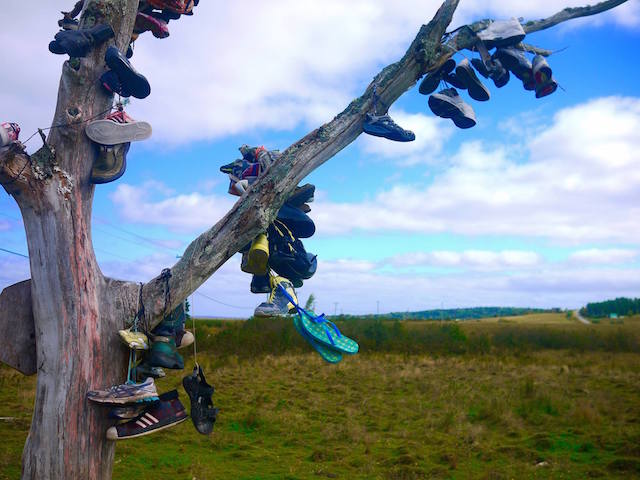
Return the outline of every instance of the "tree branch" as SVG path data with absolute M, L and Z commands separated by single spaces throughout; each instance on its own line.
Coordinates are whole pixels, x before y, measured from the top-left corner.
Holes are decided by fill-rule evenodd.
M 593 5 L 589 5 L 582 7 L 566 8 L 559 12 L 547 18 L 538 20 L 530 21 L 524 24 L 523 28 L 527 34 L 542 30 L 547 29 L 565 21 L 573 19 L 602 13 L 626 2 L 628 0 L 609 0 Z
M 379 98 L 378 113 L 383 113 L 429 69 L 433 69 L 446 60 L 451 54 L 441 52 L 441 39 L 457 7 L 459 0 L 446 0 L 428 25 L 423 25 L 418 34 L 401 60 L 384 68 L 367 88 L 362 96 L 356 99 L 341 113 L 330 122 L 315 130 L 285 150 L 282 155 L 217 224 L 194 240 L 186 250 L 180 261 L 173 266 L 170 283 L 172 307 L 176 305 L 197 288 L 233 255 L 259 233 L 265 231 L 288 196 L 302 179 L 353 141 L 360 135 L 365 114 L 373 110 L 373 89 L 375 84 Z M 148 311 L 153 312 L 157 321 L 164 309 L 164 285 L 159 276 L 144 285 L 144 301 Z M 128 289 L 136 289 L 136 285 L 128 285 Z

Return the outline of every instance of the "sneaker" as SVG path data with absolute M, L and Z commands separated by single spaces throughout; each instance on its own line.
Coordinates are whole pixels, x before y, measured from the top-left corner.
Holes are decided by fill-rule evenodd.
M 114 32 L 110 25 L 106 24 L 99 24 L 89 29 L 75 30 L 61 30 L 54 36 L 54 40 L 49 45 L 49 49 L 52 53 L 59 54 L 67 54 L 71 57 L 84 57 L 96 46 L 103 43 L 107 40 L 114 37 Z
M 158 367 L 172 369 L 184 369 L 184 361 L 181 355 L 177 351 L 175 338 L 171 337 L 155 336 L 151 348 L 150 353 L 147 359 L 147 364 L 152 367 Z
M 282 277 L 276 276 L 270 277 L 271 293 L 267 302 L 263 302 L 255 309 L 254 314 L 256 316 L 277 316 L 286 315 L 289 313 L 295 313 L 295 307 L 282 293 L 278 286 L 280 283 L 290 296 L 297 302 L 297 297 L 293 286 L 290 281 Z
M 452 73 L 446 74 L 443 78 L 444 82 L 456 88 L 461 89 L 463 90 L 467 88 L 466 84 L 457 76 L 455 72 L 450 72 Z
M 153 378 L 147 378 L 144 382 L 136 384 L 134 383 L 128 383 L 111 387 L 107 390 L 95 391 L 88 391 L 87 398 L 92 401 L 97 403 L 118 404 L 132 403 L 146 401 L 156 401 L 158 396 Z
M 114 71 L 118 76 L 123 88 L 130 92 L 133 97 L 141 99 L 146 98 L 150 93 L 151 89 L 148 80 L 141 74 L 135 70 L 127 58 L 114 46 L 110 46 L 105 53 L 105 60 L 110 69 Z
M 122 97 L 130 97 L 131 93 L 125 88 L 117 74 L 113 70 L 109 70 L 102 74 L 100 78 L 100 82 L 104 89 L 108 92 L 112 94 L 116 94 Z
M 142 381 L 148 377 L 155 378 L 162 378 L 167 375 L 161 367 L 154 367 L 150 366 L 147 362 L 143 362 L 137 365 L 135 370 L 136 374 L 136 381 Z
M 532 70 L 535 83 L 536 98 L 541 98 L 554 92 L 557 88 L 557 84 L 553 77 L 551 68 L 544 57 L 540 55 L 535 55 L 532 64 Z
M 475 114 L 471 106 L 462 100 L 454 88 L 450 88 L 431 95 L 429 98 L 428 104 L 433 113 L 443 118 L 448 118 L 453 120 L 454 124 L 460 128 L 464 129 L 473 127 L 476 123 Z
M 187 419 L 188 415 L 185 410 L 178 397 L 177 389 L 160 395 L 159 401 L 149 406 L 142 415 L 125 423 L 111 427 L 107 430 L 106 435 L 108 440 L 120 440 L 142 436 L 177 425 Z
M 19 125 L 17 123 L 9 122 L 5 122 L 0 124 L 0 147 L 6 146 L 13 142 L 17 141 L 19 137 L 20 129 Z
M 137 350 L 149 350 L 149 344 L 148 337 L 142 332 L 133 331 L 129 328 L 130 329 L 119 330 L 119 334 L 120 338 L 130 349 Z
M 135 120 L 123 111 L 115 111 L 107 116 L 105 119 L 91 122 L 86 126 L 85 131 L 88 137 L 95 142 L 101 145 L 115 145 L 135 141 L 141 141 L 149 138 L 152 133 L 152 128 L 149 123 Z
M 213 431 L 214 424 L 219 410 L 215 408 L 212 400 L 212 396 L 214 392 L 214 387 L 208 384 L 203 373 L 202 367 L 195 366 L 192 375 L 186 376 L 183 380 L 183 387 L 189 396 L 191 403 L 191 410 L 190 410 L 192 421 L 197 431 L 202 434 L 207 435 Z
M 487 101 L 490 97 L 490 92 L 477 77 L 474 70 L 467 59 L 465 57 L 456 67 L 456 78 L 466 86 L 470 97 L 478 101 Z
M 305 184 L 305 185 L 296 187 L 294 191 L 289 197 L 285 203 L 292 206 L 296 207 L 300 207 L 304 204 L 313 202 L 315 190 L 315 186 L 311 184 Z
M 79 28 L 79 21 L 76 19 L 65 16 L 62 19 L 58 20 L 58 26 L 64 30 L 78 30 Z
M 170 34 L 168 27 L 167 22 L 153 15 L 149 15 L 141 12 L 138 12 L 136 16 L 134 27 L 134 32 L 140 34 L 150 30 L 155 38 L 167 38 Z
M 195 4 L 192 0 L 147 0 L 150 5 L 158 10 L 162 10 L 172 12 L 179 14 L 189 14 L 192 10 Z
M 93 164 L 90 179 L 91 183 L 96 184 L 105 184 L 119 179 L 126 172 L 126 156 L 130 147 L 130 142 L 114 145 L 100 145 L 98 156 Z
M 259 275 L 263 275 L 267 274 L 269 254 L 269 245 L 267 237 L 265 234 L 259 234 L 253 241 L 247 255 L 243 255 L 243 262 L 241 265 L 241 270 L 245 272 Z
M 185 331 L 181 338 L 180 343 L 177 343 L 177 348 L 179 349 L 187 347 L 193 344 L 195 340 L 195 337 L 193 333 L 189 331 Z
M 532 64 L 523 52 L 513 47 L 506 47 L 504 48 L 498 48 L 493 55 L 493 58 L 498 59 L 502 65 L 515 75 L 520 80 L 524 83 L 526 83 L 530 81 L 533 75 Z
M 438 70 L 426 74 L 419 87 L 419 93 L 424 95 L 428 95 L 433 92 L 437 89 L 440 82 L 445 76 L 453 71 L 456 65 L 455 60 L 449 58 Z
M 270 283 L 268 275 L 253 275 L 252 280 L 250 286 L 250 291 L 255 294 L 264 293 L 270 293 L 271 291 Z
M 363 125 L 364 132 L 374 136 L 386 138 L 390 140 L 402 142 L 415 141 L 415 134 L 411 131 L 402 129 L 394 122 L 388 114 L 378 116 L 367 113 Z
M 125 422 L 141 415 L 147 407 L 144 403 L 140 403 L 142 404 L 128 405 L 116 407 L 110 410 L 108 416 L 110 418 L 116 420 L 120 422 Z
M 478 38 L 483 41 L 488 49 L 499 47 L 512 46 L 522 41 L 526 35 L 521 24 L 515 17 L 509 20 L 497 21 L 491 22 L 486 28 L 478 32 L 477 33 Z
M 316 231 L 315 225 L 312 219 L 305 213 L 300 210 L 285 203 L 278 212 L 276 218 L 287 226 L 295 238 L 310 238 Z
M 500 88 L 507 84 L 510 78 L 509 71 L 503 67 L 499 60 L 493 58 L 490 65 L 486 65 L 482 59 L 478 58 L 472 58 L 471 63 L 475 70 L 485 78 L 491 78 L 496 86 L 496 87 Z

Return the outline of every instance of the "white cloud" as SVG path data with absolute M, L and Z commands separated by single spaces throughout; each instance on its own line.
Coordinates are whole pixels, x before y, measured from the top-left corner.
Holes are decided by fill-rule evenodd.
M 136 223 L 147 224 L 163 225 L 175 230 L 186 229 L 190 231 L 194 231 L 212 226 L 226 214 L 233 204 L 235 197 L 214 195 L 204 195 L 199 193 L 183 194 L 172 196 L 166 196 L 173 191 L 158 186 L 158 182 L 147 182 L 141 186 L 134 186 L 126 184 L 120 184 L 110 198 L 119 209 L 120 216 L 127 221 Z M 153 193 L 166 193 L 162 199 L 155 202 Z
M 170 24 L 171 36 L 163 41 L 144 34 L 137 43 L 133 64 L 150 79 L 153 94 L 144 101 L 134 101 L 130 108 L 133 117 L 151 120 L 154 126 L 153 141 L 179 143 L 265 128 L 287 130 L 301 124 L 312 128 L 329 120 L 359 94 L 382 65 L 396 60 L 406 49 L 422 24 L 430 21 L 441 1 L 398 0 L 394 2 L 365 0 L 344 1 L 276 0 L 265 2 L 249 0 L 244 2 L 202 2 L 195 10 L 195 15 Z M 49 54 L 47 45 L 57 30 L 59 11 L 70 6 L 69 2 L 40 2 L 35 10 L 31 2 L 5 0 L 0 21 L 0 43 L 13 46 L 3 53 L 3 64 L 17 66 L 0 70 L 0 103 L 6 118 L 21 123 L 24 138 L 38 127 L 46 126 L 52 117 L 63 57 Z M 510 2 L 462 1 L 452 26 L 488 16 L 503 18 L 515 15 L 534 19 L 555 12 L 559 7 L 555 0 L 532 2 L 518 1 Z M 585 19 L 575 25 L 609 23 L 636 26 L 640 20 L 638 2 L 629 2 L 607 14 Z M 583 5 L 584 0 L 566 0 L 561 6 Z M 30 148 L 38 146 L 35 138 Z
M 640 228 L 636 220 L 640 215 L 640 128 L 640 98 L 607 97 L 560 111 L 547 129 L 525 145 L 530 160 L 524 164 L 519 155 L 514 159 L 508 146 L 490 147 L 480 142 L 465 143 L 452 159 L 451 168 L 436 176 L 431 184 L 397 185 L 378 194 L 374 200 L 357 203 L 333 203 L 329 201 L 318 201 L 313 209 L 319 235 L 343 234 L 354 230 L 422 232 L 426 233 L 447 232 L 468 235 L 512 235 L 549 238 L 574 243 L 596 240 L 640 241 Z
M 588 249 L 584 250 L 580 250 L 573 253 L 569 256 L 569 262 L 578 265 L 593 265 L 597 264 L 606 265 L 631 263 L 638 259 L 640 253 L 636 250 L 622 249 Z
M 478 250 L 469 250 L 461 252 L 449 251 L 416 252 L 398 255 L 386 260 L 396 267 L 432 266 L 443 267 L 453 267 L 486 270 L 492 270 L 519 267 L 529 267 L 538 265 L 542 259 L 536 252 L 508 250 L 498 252 Z

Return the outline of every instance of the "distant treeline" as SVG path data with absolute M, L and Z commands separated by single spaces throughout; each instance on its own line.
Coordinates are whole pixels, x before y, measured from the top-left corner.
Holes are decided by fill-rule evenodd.
M 473 319 L 495 317 L 515 316 L 533 313 L 558 312 L 558 308 L 550 309 L 518 308 L 514 307 L 474 307 L 472 308 L 438 309 L 412 312 L 397 312 L 381 315 L 359 316 L 356 318 L 369 318 L 384 317 L 385 319 L 414 320 L 438 320 Z M 340 315 L 337 319 L 348 319 L 354 317 L 349 315 Z
M 580 310 L 580 314 L 596 318 L 607 317 L 612 314 L 632 316 L 633 315 L 640 314 L 640 298 L 629 299 L 631 298 L 620 297 L 613 300 L 609 300 L 601 302 L 588 303 L 587 305 Z

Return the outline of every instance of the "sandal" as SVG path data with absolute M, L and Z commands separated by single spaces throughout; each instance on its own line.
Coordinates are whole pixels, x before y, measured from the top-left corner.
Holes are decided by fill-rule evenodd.
M 196 365 L 191 375 L 184 377 L 183 382 L 183 386 L 190 398 L 191 404 L 191 417 L 194 425 L 197 431 L 202 434 L 207 435 L 212 433 L 218 410 L 214 406 L 211 398 L 214 392 L 214 387 L 206 382 L 202 369 L 199 365 Z

